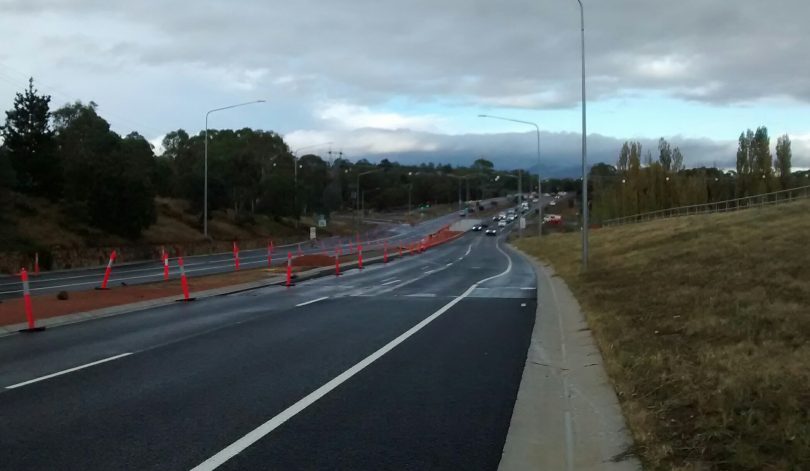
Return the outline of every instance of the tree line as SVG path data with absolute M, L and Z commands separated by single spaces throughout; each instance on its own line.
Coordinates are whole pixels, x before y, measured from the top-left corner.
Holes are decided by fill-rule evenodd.
M 61 205 L 66 215 L 115 234 L 135 238 L 156 220 L 155 196 L 186 199 L 202 225 L 205 132 L 192 135 L 181 129 L 169 132 L 162 141 L 163 152 L 158 156 L 148 140 L 136 132 L 122 136 L 111 130 L 111 125 L 99 114 L 97 103 L 74 102 L 51 111 L 51 97 L 38 92 L 31 78 L 26 89 L 15 96 L 13 109 L 6 111 L 5 123 L 0 129 L 0 193 L 11 190 L 28 195 L 46 198 Z M 208 192 L 209 212 L 226 209 L 231 217 L 247 223 L 259 213 L 281 219 L 297 219 L 302 215 L 329 214 L 333 211 L 361 207 L 381 210 L 423 205 L 489 197 L 517 191 L 517 180 L 513 178 L 494 179 L 496 173 L 492 162 L 480 158 L 467 168 L 433 164 L 403 165 L 385 159 L 375 164 L 363 159 L 353 162 L 341 153 L 327 152 L 327 159 L 315 154 L 295 155 L 283 138 L 275 132 L 245 128 L 237 130 L 208 130 Z M 530 175 L 525 174 L 524 188 L 529 188 Z
M 776 145 L 776 159 L 772 156 L 767 127 L 762 126 L 753 131 L 748 129 L 739 136 L 736 169 L 726 170 L 713 167 L 685 168 L 683 154 L 677 146 L 673 146 L 663 138 L 659 139 L 656 158 L 649 149 L 644 153 L 641 142 L 627 141 L 622 145 L 615 165 L 601 163 L 592 167 L 590 174 L 593 196 L 590 202 L 595 220 L 601 220 L 676 207 L 714 202 L 788 189 L 805 183 L 804 173 L 791 173 L 792 161 L 791 141 L 788 135 L 779 136 Z

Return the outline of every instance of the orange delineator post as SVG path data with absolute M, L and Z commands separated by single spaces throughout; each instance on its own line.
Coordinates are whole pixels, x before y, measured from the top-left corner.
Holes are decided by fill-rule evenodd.
M 163 255 L 163 274 L 164 280 L 168 280 L 169 278 L 169 259 L 168 254 L 164 252 Z
M 387 246 L 387 242 L 385 242 L 384 247 L 384 257 L 383 259 L 384 263 L 388 263 L 388 255 Z
M 39 265 L 39 259 L 38 252 L 35 252 L 34 263 L 34 275 L 37 276 L 39 275 L 39 270 L 40 272 Z
M 236 241 L 234 241 L 233 244 L 233 253 L 234 259 L 235 271 L 239 271 L 240 267 L 239 258 L 239 250 L 238 245 Z
M 110 253 L 110 257 L 106 268 L 101 287 L 98 289 L 104 290 L 108 289 L 107 286 L 111 272 L 111 268 L 113 263 L 116 258 L 116 251 L 114 250 Z
M 358 269 L 362 270 L 363 268 L 362 248 L 362 245 L 358 245 Z
M 288 254 L 287 261 L 286 282 L 286 286 L 288 287 L 292 286 L 291 278 L 292 272 L 292 255 L 289 251 Z
M 339 258 L 338 251 L 336 248 L 335 253 L 335 276 L 339 276 L 341 275 L 340 270 L 340 262 Z
M 400 243 L 398 246 L 399 257 L 402 258 L 403 256 L 402 246 Z
M 29 279 L 28 274 L 25 268 L 22 268 L 20 274 L 23 286 L 24 302 L 24 306 L 28 327 L 25 331 L 32 332 L 40 330 L 44 330 L 44 328 L 36 328 L 35 324 L 35 320 L 33 316 L 32 303 L 30 293 Z
M 273 244 L 272 240 L 268 242 L 267 254 L 268 268 L 272 267 L 272 260 Z
M 187 302 L 191 300 L 190 297 L 188 284 L 183 262 L 183 258 L 179 256 L 178 261 L 181 277 L 181 285 L 183 292 L 184 298 L 183 300 Z
M 301 247 L 301 243 L 298 243 L 298 254 L 300 257 L 303 253 Z

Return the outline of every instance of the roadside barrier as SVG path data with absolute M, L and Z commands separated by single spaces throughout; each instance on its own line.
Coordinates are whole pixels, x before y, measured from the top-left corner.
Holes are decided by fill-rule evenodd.
M 96 288 L 100 290 L 108 290 L 107 286 L 111 272 L 112 265 L 115 260 L 117 255 L 115 250 L 113 250 L 110 255 L 101 286 Z
M 236 241 L 234 241 L 233 244 L 233 252 L 235 271 L 239 271 L 240 267 L 239 258 L 239 250 L 238 245 Z
M 29 279 L 28 274 L 25 268 L 22 268 L 20 273 L 24 294 L 24 306 L 28 327 L 19 332 L 36 332 L 45 330 L 45 327 L 36 327 L 32 307 L 32 303 L 30 294 Z
M 181 285 L 184 297 L 183 300 L 185 302 L 193 301 L 193 298 L 190 298 L 189 289 L 182 256 L 178 258 L 178 263 L 181 276 Z

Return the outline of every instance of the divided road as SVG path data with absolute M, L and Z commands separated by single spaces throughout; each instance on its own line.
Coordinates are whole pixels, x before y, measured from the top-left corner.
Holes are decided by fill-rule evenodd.
M 30 279 L 30 286 L 32 295 L 55 293 L 62 290 L 69 291 L 91 290 L 100 285 L 105 271 L 105 267 L 96 267 L 43 273 Z M 391 243 L 408 243 L 418 241 L 422 238 L 459 219 L 456 212 L 412 226 L 406 224 L 389 226 L 377 232 L 364 236 L 364 240 L 377 243 L 387 239 Z M 131 285 L 163 281 L 163 266 L 161 261 L 154 260 L 114 265 L 109 283 L 113 286 L 119 286 L 122 282 Z M 233 257 L 231 253 L 220 253 L 185 257 L 185 268 L 189 276 L 202 276 L 233 271 Z M 264 267 L 267 263 L 267 249 L 240 250 L 240 266 L 247 269 Z M 0 277 L 0 300 L 22 296 L 22 287 L 19 276 L 5 275 Z M 286 263 L 287 251 L 297 253 L 297 245 L 276 247 L 272 258 L 274 264 Z M 343 243 L 343 250 L 348 252 L 349 246 L 344 243 L 351 237 L 331 237 L 323 241 L 328 252 L 332 254 L 337 246 Z M 320 247 L 313 247 L 304 241 L 302 245 L 302 254 L 315 254 L 323 252 Z M 170 261 L 170 278 L 175 279 L 180 276 L 176 260 L 173 257 Z
M 536 308 L 536 280 L 531 264 L 504 246 L 502 238 L 472 233 L 423 254 L 347 272 L 343 276 L 310 280 L 289 288 L 276 286 L 55 328 L 41 333 L 0 338 L 0 447 L 4 469 L 108 470 L 113 469 L 369 469 L 497 469 L 528 349 Z

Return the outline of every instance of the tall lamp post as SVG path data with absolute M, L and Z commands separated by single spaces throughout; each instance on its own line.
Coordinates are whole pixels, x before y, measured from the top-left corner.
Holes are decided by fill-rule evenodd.
M 297 171 L 299 166 L 297 153 L 302 150 L 328 145 L 332 144 L 331 140 L 330 142 L 323 143 L 301 147 L 294 150 L 292 152 L 294 167 L 294 206 L 296 213 L 296 218 L 295 222 L 296 228 L 298 227 L 299 217 L 297 202 Z
M 215 112 L 260 103 L 266 102 L 266 100 L 262 99 L 243 103 L 236 104 L 210 110 L 205 114 L 205 132 L 204 155 L 204 212 L 203 216 L 204 222 L 204 236 L 208 238 L 208 125 L 209 115 Z
M 378 169 L 370 170 L 365 172 L 359 173 L 356 178 L 357 190 L 357 202 L 358 222 L 357 228 L 359 232 L 359 228 L 362 216 L 360 212 L 361 197 L 360 196 L 360 177 L 366 175 L 383 171 L 384 169 L 380 168 Z
M 536 130 L 537 142 L 538 177 L 538 194 L 539 208 L 538 237 L 542 237 L 543 206 L 542 193 L 542 185 L 540 171 L 541 156 L 540 137 L 540 126 L 533 122 L 491 115 L 482 114 L 478 117 L 502 120 L 534 126 Z
M 586 93 L 585 70 L 585 36 L 584 13 L 584 8 L 581 0 L 577 0 L 580 8 L 581 18 L 581 63 L 582 75 L 581 79 L 582 91 L 582 179 L 582 213 L 583 217 L 582 240 L 582 271 L 587 270 L 589 253 L 588 242 L 588 223 L 589 219 L 588 198 L 587 152 L 586 133 Z

